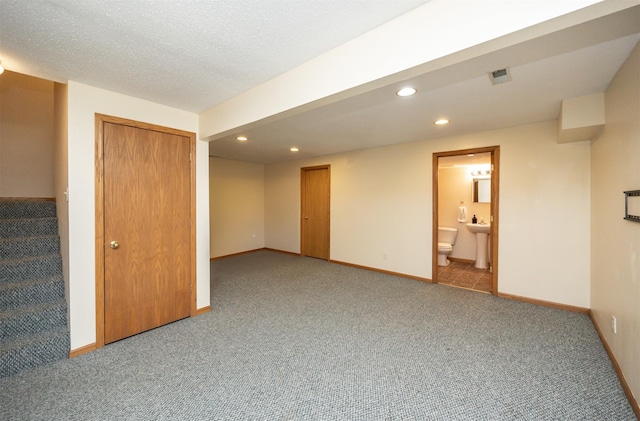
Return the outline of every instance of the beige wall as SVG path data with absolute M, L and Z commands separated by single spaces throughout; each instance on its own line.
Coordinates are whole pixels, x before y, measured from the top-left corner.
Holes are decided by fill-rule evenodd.
M 291 167 L 291 164 L 272 165 L 265 165 L 265 246 L 274 249 L 300 253 L 300 184 L 299 167 Z M 325 161 L 321 157 L 317 162 L 321 164 Z
M 54 86 L 53 82 L 16 73 L 6 70 L 0 77 L 0 197 L 54 197 L 53 175 L 54 135 Z
M 312 159 L 265 165 L 265 246 L 299 253 L 300 219 L 300 167 L 331 163 L 331 259 L 431 279 L 432 221 L 432 153 L 497 145 L 501 146 L 499 266 L 499 292 L 581 307 L 589 308 L 589 231 L 590 211 L 589 176 L 590 146 L 588 142 L 557 144 L 556 121 L 546 122 L 455 137 L 357 151 Z
M 264 247 L 264 165 L 214 158 L 209 158 L 210 192 L 210 235 L 211 247 L 210 254 L 212 258 Z
M 604 133 L 592 143 L 592 170 L 591 267 L 591 306 L 595 319 L 613 352 L 637 401 L 640 396 L 640 223 L 623 220 L 624 200 L 623 191 L 640 189 L 640 43 L 635 48 L 606 91 L 605 100 L 606 119 Z M 611 316 L 617 317 L 617 334 L 613 334 L 611 326 Z
M 472 198 L 472 179 L 468 168 L 461 167 L 459 168 L 442 168 L 438 170 L 439 193 L 438 208 L 438 218 L 440 226 L 456 228 L 458 232 L 456 242 L 450 255 L 451 257 L 469 260 L 475 260 L 476 239 L 475 234 L 468 230 L 465 223 L 471 223 L 474 213 L 478 219 L 483 218 L 488 222 L 490 215 L 490 203 L 473 203 Z M 457 221 L 459 205 L 462 200 L 467 210 L 467 222 L 462 223 Z

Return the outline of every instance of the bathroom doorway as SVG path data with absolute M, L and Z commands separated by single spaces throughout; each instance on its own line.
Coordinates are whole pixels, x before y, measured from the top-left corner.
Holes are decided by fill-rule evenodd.
M 498 295 L 499 193 L 499 146 L 486 147 L 433 153 L 433 220 L 432 243 L 432 282 Z M 456 228 L 457 232 L 455 243 L 446 256 L 440 256 L 439 266 L 438 227 Z M 475 225 L 467 226 L 472 223 L 475 215 Z M 440 247 L 441 255 L 446 247 Z

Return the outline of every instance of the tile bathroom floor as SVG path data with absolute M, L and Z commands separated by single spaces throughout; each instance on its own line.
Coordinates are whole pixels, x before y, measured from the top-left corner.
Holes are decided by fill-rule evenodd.
M 490 293 L 492 290 L 492 275 L 488 269 L 479 269 L 474 267 L 474 263 L 451 261 L 450 265 L 446 267 L 438 266 L 437 281 L 440 284 L 469 289 Z

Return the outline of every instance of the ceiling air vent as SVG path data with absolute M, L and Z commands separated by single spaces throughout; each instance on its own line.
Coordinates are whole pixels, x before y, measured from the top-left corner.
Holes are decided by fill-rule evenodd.
M 511 76 L 508 68 L 503 68 L 505 69 L 501 69 L 490 72 L 489 75 L 491 81 L 494 85 L 511 81 Z

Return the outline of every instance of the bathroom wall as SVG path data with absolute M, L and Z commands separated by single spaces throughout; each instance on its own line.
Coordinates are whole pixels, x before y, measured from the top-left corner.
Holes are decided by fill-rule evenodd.
M 439 225 L 458 229 L 458 236 L 452 252 L 449 256 L 462 259 L 475 261 L 476 236 L 467 229 L 466 224 L 472 222 L 473 214 L 477 216 L 479 222 L 482 216 L 488 223 L 490 215 L 490 203 L 477 203 L 472 201 L 472 178 L 469 172 L 469 168 L 461 167 L 452 167 L 448 168 L 439 168 L 438 173 L 438 191 L 439 195 L 438 210 Z M 462 223 L 457 220 L 459 206 L 462 200 L 467 210 L 467 222 Z
M 209 157 L 210 193 L 210 237 L 211 245 L 210 256 L 213 258 L 264 247 L 264 165 L 260 164 L 242 162 Z
M 640 223 L 624 220 L 624 198 L 623 191 L 640 189 L 640 44 L 638 44 L 611 83 L 605 93 L 605 132 L 591 144 L 592 196 L 591 200 L 592 214 L 590 228 L 592 233 L 591 244 L 591 307 L 594 317 L 614 355 L 637 402 L 640 398 L 640 311 Z M 617 318 L 617 334 L 612 331 L 612 316 Z
M 7 70 L 0 77 L 0 197 L 54 197 L 54 105 L 54 82 L 12 72 Z

